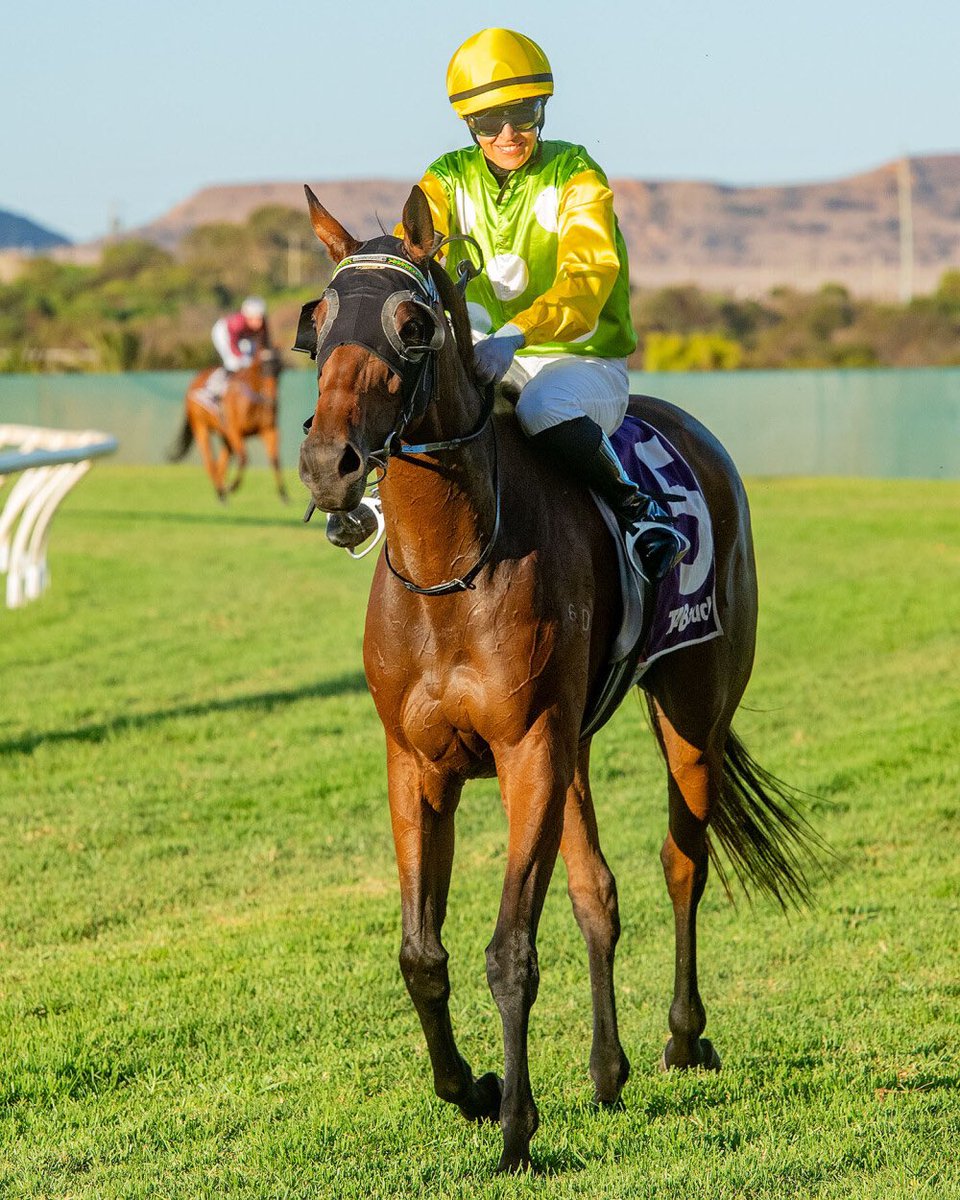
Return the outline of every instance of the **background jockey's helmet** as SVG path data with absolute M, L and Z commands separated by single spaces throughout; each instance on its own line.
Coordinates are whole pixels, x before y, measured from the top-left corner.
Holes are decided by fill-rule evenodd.
M 258 296 L 249 296 L 242 301 L 240 312 L 245 318 L 262 319 L 266 317 L 266 305 L 264 300 Z
M 507 105 L 526 98 L 553 95 L 553 74 L 548 59 L 540 47 L 524 35 L 503 28 L 490 28 L 481 31 L 465 41 L 452 56 L 447 72 L 447 90 L 450 101 L 457 115 L 463 118 L 486 109 Z

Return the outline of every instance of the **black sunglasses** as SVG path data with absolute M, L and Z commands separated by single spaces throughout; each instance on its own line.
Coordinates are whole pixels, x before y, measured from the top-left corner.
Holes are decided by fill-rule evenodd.
M 539 126 L 543 118 L 544 102 L 541 96 L 519 101 L 513 104 L 484 110 L 466 117 L 467 125 L 473 133 L 485 137 L 496 137 L 505 125 L 509 124 L 515 132 L 527 132 Z

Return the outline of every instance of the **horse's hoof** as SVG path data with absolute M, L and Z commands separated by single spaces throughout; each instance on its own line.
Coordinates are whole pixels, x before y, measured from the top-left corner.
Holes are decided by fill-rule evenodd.
M 460 1106 L 462 1114 L 470 1121 L 481 1123 L 486 1122 L 498 1122 L 503 1088 L 502 1080 L 493 1072 L 484 1075 L 474 1082 L 472 1089 L 472 1096 L 469 1104 Z
M 665 1071 L 672 1069 L 698 1069 L 719 1072 L 722 1066 L 721 1060 L 711 1041 L 705 1037 L 698 1040 L 698 1056 L 694 1061 L 684 1062 L 678 1061 L 674 1049 L 674 1043 L 672 1037 L 665 1046 L 660 1062 L 660 1070 Z
M 218 490 L 217 495 L 219 500 L 221 504 L 227 504 L 227 493 L 222 490 Z
M 532 1164 L 529 1149 L 518 1151 L 508 1150 L 505 1146 L 496 1170 L 496 1174 L 517 1174 L 532 1170 Z
M 594 1090 L 593 1104 L 595 1108 L 610 1111 L 622 1111 L 625 1107 L 621 1098 L 622 1091 L 629 1077 L 630 1071 L 629 1061 L 621 1049 L 611 1071 L 604 1071 L 591 1065 L 591 1072 L 594 1082 Z
M 279 497 L 281 501 L 284 505 L 290 505 L 290 500 L 289 495 L 284 491 L 279 492 Z

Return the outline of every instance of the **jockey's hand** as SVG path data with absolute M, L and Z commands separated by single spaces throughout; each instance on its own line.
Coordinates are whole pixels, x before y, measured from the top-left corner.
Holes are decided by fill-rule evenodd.
M 474 347 L 476 374 L 479 381 L 483 383 L 495 383 L 501 380 L 511 365 L 516 351 L 524 345 L 524 335 L 518 331 L 512 332 L 516 327 L 506 326 L 495 334 L 480 341 Z

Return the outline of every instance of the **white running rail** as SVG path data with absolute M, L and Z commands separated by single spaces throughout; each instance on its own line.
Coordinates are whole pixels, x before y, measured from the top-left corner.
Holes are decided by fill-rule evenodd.
M 114 453 L 118 445 L 116 438 L 97 431 L 70 432 L 28 426 L 0 424 L 0 490 L 6 485 L 8 476 L 19 475 L 9 490 L 0 517 L 0 573 L 6 573 L 6 604 L 9 609 L 19 607 L 40 596 L 50 582 L 45 555 L 49 525 L 58 506 L 68 492 L 90 468 L 92 459 Z

